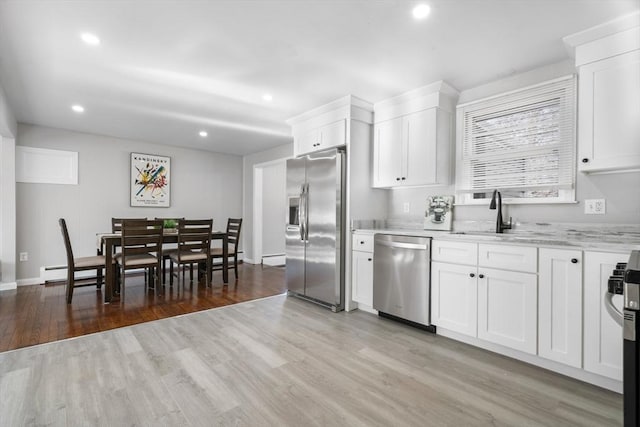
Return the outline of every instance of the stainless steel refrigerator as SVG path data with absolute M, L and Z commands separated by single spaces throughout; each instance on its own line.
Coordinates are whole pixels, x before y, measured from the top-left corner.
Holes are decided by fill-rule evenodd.
M 345 222 L 344 213 L 345 153 L 337 148 L 306 155 L 287 161 L 287 197 L 288 205 L 286 231 L 286 278 L 289 295 L 300 297 L 325 306 L 337 311 L 344 309 L 344 250 Z

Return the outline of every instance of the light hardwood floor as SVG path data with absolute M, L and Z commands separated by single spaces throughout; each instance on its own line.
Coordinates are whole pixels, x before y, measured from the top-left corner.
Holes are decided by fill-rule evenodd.
M 217 425 L 278 426 L 330 425 L 335 426 L 464 426 L 468 425 L 553 426 L 571 425 L 597 426 L 622 425 L 622 400 L 620 395 L 498 355 L 362 312 L 334 313 L 304 301 L 284 296 L 278 296 L 7 352 L 0 354 L 0 425 L 209 426 Z

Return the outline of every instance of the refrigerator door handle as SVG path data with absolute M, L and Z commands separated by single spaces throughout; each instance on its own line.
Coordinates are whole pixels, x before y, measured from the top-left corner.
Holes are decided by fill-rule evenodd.
M 308 225 L 309 217 L 309 185 L 307 182 L 305 185 L 305 200 L 304 204 L 305 214 L 305 241 L 308 241 L 309 237 L 309 223 Z
M 306 219 L 304 211 L 305 211 L 305 184 L 302 184 L 301 186 L 299 198 L 299 206 L 297 214 L 300 233 L 300 241 L 304 241 L 305 237 L 305 233 Z

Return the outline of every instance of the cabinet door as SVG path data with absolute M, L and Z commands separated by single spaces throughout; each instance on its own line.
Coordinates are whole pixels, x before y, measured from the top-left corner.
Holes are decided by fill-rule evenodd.
M 373 187 L 387 187 L 399 185 L 401 181 L 402 153 L 403 155 L 402 140 L 402 117 L 374 124 L 374 169 Z
M 534 274 L 504 271 L 485 268 L 478 268 L 478 338 L 528 353 L 536 354 L 537 342 L 537 276 Z
M 352 299 L 357 302 L 372 307 L 373 303 L 373 254 L 368 252 L 352 251 Z
M 314 151 L 316 147 L 320 140 L 320 133 L 319 129 L 312 129 L 304 132 L 299 135 L 296 135 L 294 141 L 296 156 Z
M 581 368 L 582 360 L 582 252 L 578 250 L 563 250 L 540 248 L 539 253 L 539 274 L 538 295 L 539 299 L 538 316 L 538 336 L 539 356 L 575 367 Z
M 640 167 L 640 97 L 640 51 L 632 51 L 580 67 L 579 100 L 579 153 L 578 164 L 579 170 L 584 172 L 595 171 L 632 169 Z
M 403 155 L 403 164 L 401 180 L 407 178 L 401 182 L 404 185 L 424 185 L 437 183 L 437 155 L 436 150 L 437 146 L 436 135 L 436 108 L 418 112 L 403 117 L 403 137 L 405 144 L 405 151 Z
M 475 337 L 477 333 L 477 290 L 476 267 L 436 262 L 432 262 L 431 279 L 431 303 L 432 323 L 440 327 Z
M 342 146 L 346 144 L 346 120 L 339 120 L 339 121 L 326 125 L 320 128 L 320 137 L 316 147 L 314 147 L 315 151 L 333 147 Z
M 607 289 L 608 279 L 617 262 L 627 262 L 629 254 L 624 254 L 592 252 L 584 252 L 584 370 L 622 381 L 622 353 L 623 343 L 622 326 L 615 322 L 606 309 L 604 303 L 604 295 Z M 621 311 L 623 304 L 622 296 L 616 294 L 613 298 L 614 305 Z

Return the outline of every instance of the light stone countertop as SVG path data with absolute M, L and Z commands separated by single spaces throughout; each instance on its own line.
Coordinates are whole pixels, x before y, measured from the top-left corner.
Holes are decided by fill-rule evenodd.
M 628 252 L 632 250 L 640 250 L 640 236 L 636 233 L 627 233 L 613 232 L 609 234 L 600 231 L 589 233 L 582 232 L 568 233 L 546 233 L 525 231 L 499 234 L 490 232 L 470 231 L 444 231 L 398 228 L 360 228 L 351 230 L 355 233 L 374 234 L 378 233 L 430 237 L 434 239 L 492 244 L 507 244 L 565 249 L 573 249 L 609 252 Z

